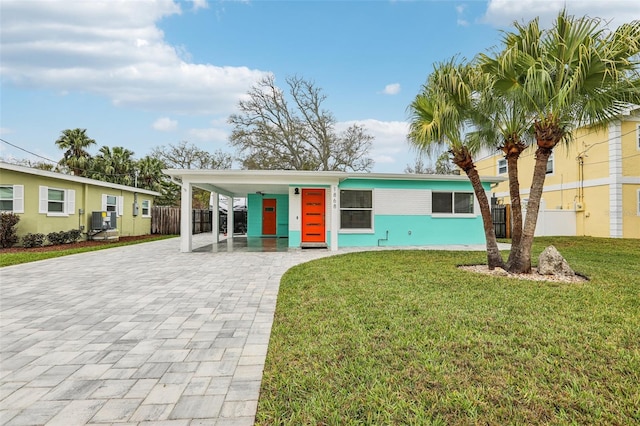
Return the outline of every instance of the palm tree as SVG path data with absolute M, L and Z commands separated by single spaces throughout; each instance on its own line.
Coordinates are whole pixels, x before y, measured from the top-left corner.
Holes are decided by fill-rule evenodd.
M 487 247 L 487 260 L 489 268 L 505 267 L 498 247 L 488 200 L 471 155 L 481 147 L 477 144 L 472 144 L 473 140 L 464 141 L 462 132 L 472 116 L 472 82 L 478 75 L 470 64 L 457 64 L 454 58 L 449 61 L 436 65 L 422 91 L 409 106 L 410 120 L 409 141 L 422 151 L 428 152 L 446 145 L 452 156 L 452 161 L 466 173 L 472 185 L 481 210 Z
M 477 131 L 470 133 L 469 137 L 484 139 L 487 144 L 494 145 L 503 152 L 507 167 L 512 213 L 511 223 L 512 227 L 511 239 L 512 245 L 505 269 L 510 270 L 511 265 L 518 256 L 521 246 L 523 223 L 522 209 L 518 171 L 518 162 L 522 152 L 530 146 L 534 117 L 525 107 L 525 102 L 518 98 L 523 94 L 513 88 L 513 75 L 521 75 L 509 68 L 518 63 L 514 59 L 523 52 L 531 53 L 537 48 L 530 38 L 537 39 L 537 37 L 519 37 L 515 34 L 507 34 L 505 38 L 506 49 L 493 57 L 483 54 L 479 55 L 477 63 L 484 75 L 483 84 L 477 88 L 478 95 L 473 112 Z M 528 35 L 537 35 L 537 22 L 528 24 L 531 28 L 523 32 Z
M 57 139 L 55 143 L 57 147 L 65 151 L 63 155 L 63 159 L 59 162 L 60 165 L 65 166 L 72 170 L 73 174 L 79 176 L 85 176 L 91 160 L 91 155 L 87 152 L 87 148 L 96 144 L 96 140 L 89 138 L 86 134 L 86 129 L 75 128 L 77 129 L 68 129 L 61 132 L 61 136 Z
M 165 166 L 159 159 L 150 156 L 146 156 L 136 162 L 138 176 L 137 181 L 138 186 L 145 189 L 157 191 L 160 187 L 160 183 L 163 178 L 162 170 Z
M 616 119 L 628 104 L 640 102 L 640 78 L 638 70 L 638 56 L 640 52 L 640 21 L 625 24 L 612 32 L 608 32 L 599 19 L 585 17 L 575 18 L 562 11 L 549 31 L 539 30 L 537 19 L 525 26 L 516 24 L 516 32 L 505 36 L 505 51 L 486 66 L 485 71 L 492 73 L 498 81 L 497 86 L 512 93 L 533 118 L 533 129 L 537 147 L 535 155 L 536 159 L 526 216 L 519 245 L 509 267 L 511 272 L 527 273 L 531 271 L 531 250 L 549 157 L 558 143 L 570 143 L 573 130 L 585 126 L 604 127 Z
M 102 146 L 94 159 L 93 167 L 94 171 L 92 177 L 99 180 L 131 186 L 134 182 L 134 162 L 133 158 L 134 152 L 122 147 L 114 147 L 111 149 L 107 146 Z

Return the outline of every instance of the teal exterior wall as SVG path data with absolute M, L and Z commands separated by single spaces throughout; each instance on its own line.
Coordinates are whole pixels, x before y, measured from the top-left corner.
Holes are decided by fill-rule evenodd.
M 262 196 L 258 194 L 248 194 L 247 199 L 247 237 L 262 237 L 262 199 L 276 199 L 276 203 L 277 237 L 289 237 L 288 222 L 289 200 L 288 194 L 265 194 Z
M 452 244 L 485 244 L 485 239 L 482 218 L 478 210 L 476 217 L 434 217 L 428 214 L 420 215 L 388 215 L 376 214 L 374 205 L 373 232 L 357 232 L 339 231 L 338 240 L 338 247 L 395 246 L 410 246 Z M 349 179 L 340 184 L 339 189 L 425 189 L 437 191 L 457 191 L 474 192 L 470 181 L 433 181 L 354 179 Z M 490 188 L 490 183 L 482 183 L 487 192 Z
M 289 247 L 300 247 L 301 243 L 301 231 L 289 231 L 288 244 Z
M 434 217 L 428 214 L 376 214 L 374 205 L 373 232 L 362 231 L 358 232 L 338 231 L 338 247 L 413 246 L 443 245 L 452 244 L 485 244 L 485 239 L 481 215 L 476 211 L 474 217 L 462 216 Z M 285 194 L 249 194 L 247 198 L 248 214 L 247 237 L 262 237 L 262 199 L 274 198 L 277 200 L 277 237 L 288 237 L 288 246 L 293 248 L 301 246 L 301 230 L 289 230 L 289 196 Z M 439 191 L 458 191 L 473 192 L 470 182 L 465 180 L 445 181 L 390 180 L 378 179 L 348 179 L 339 184 L 339 189 L 415 189 Z M 331 229 L 327 227 L 326 243 L 331 244 Z M 327 215 L 331 215 L 331 206 L 327 205 Z M 486 183 L 484 186 L 486 190 L 490 190 L 490 184 Z M 303 188 L 310 185 L 293 185 Z M 294 202 L 299 202 L 294 196 Z M 338 223 L 333 225 L 340 227 Z
M 481 217 L 471 218 L 434 218 L 430 216 L 412 216 L 374 215 L 374 233 L 348 233 L 340 232 L 338 237 L 339 247 L 391 246 L 408 246 L 454 244 L 485 244 L 484 231 Z

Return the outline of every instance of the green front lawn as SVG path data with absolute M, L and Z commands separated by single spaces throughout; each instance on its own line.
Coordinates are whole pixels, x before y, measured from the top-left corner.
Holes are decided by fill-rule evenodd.
M 160 240 L 170 238 L 175 238 L 175 235 L 151 235 L 141 239 L 136 239 L 124 241 L 110 242 L 105 242 L 98 245 L 82 246 L 76 247 L 76 244 L 69 244 L 69 248 L 63 248 L 66 246 L 56 246 L 55 250 L 41 251 L 37 249 L 26 249 L 16 252 L 0 252 L 0 267 L 8 266 L 31 262 L 58 257 L 87 252 L 135 244 Z
M 363 252 L 329 257 L 294 267 L 282 279 L 258 408 L 257 424 L 369 425 L 410 424 L 639 424 L 640 416 L 640 241 L 587 238 L 540 238 L 535 243 L 535 257 L 548 245 L 554 244 L 576 270 L 592 279 L 582 284 L 563 284 L 494 277 L 458 270 L 455 265 L 484 263 L 485 253 L 408 251 Z

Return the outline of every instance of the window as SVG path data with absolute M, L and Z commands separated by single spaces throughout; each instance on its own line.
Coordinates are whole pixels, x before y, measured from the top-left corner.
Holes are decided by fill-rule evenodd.
M 373 229 L 373 205 L 372 207 L 373 198 L 371 190 L 340 190 L 340 223 L 341 229 Z
M 0 211 L 18 213 L 24 213 L 24 185 L 0 185 Z
M 637 141 L 637 149 L 640 150 L 640 123 L 637 127 L 636 131 Z
M 439 214 L 474 214 L 474 194 L 469 192 L 432 192 L 432 213 Z
M 65 216 L 74 213 L 75 207 L 75 191 L 43 186 L 39 186 L 39 213 L 54 216 Z
M 107 194 L 102 194 L 102 210 L 109 212 L 116 212 L 118 216 L 123 216 L 124 197 Z
M 48 188 L 48 207 L 47 211 L 51 213 L 64 213 L 65 195 L 64 190 Z
M 640 188 L 637 192 L 637 215 L 640 216 Z
M 548 159 L 546 171 L 546 174 L 553 174 L 554 172 L 554 156 L 553 152 L 552 152 Z
M 143 217 L 150 217 L 150 201 L 148 200 L 142 200 L 141 206 L 142 214 Z
M 501 159 L 499 160 L 498 161 L 498 174 L 503 174 L 507 173 L 507 160 L 505 159 Z
M 113 212 L 117 211 L 117 197 L 115 196 L 107 195 L 106 200 L 106 211 Z

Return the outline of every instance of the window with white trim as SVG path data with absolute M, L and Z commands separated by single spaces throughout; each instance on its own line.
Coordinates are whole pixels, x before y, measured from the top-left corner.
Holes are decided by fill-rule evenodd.
M 124 198 L 125 197 L 108 194 L 102 194 L 102 210 L 109 212 L 116 212 L 118 216 L 122 216 L 123 212 Z
M 150 209 L 150 200 L 142 200 L 141 205 L 142 216 L 145 217 L 149 217 L 151 216 Z
M 373 229 L 373 197 L 372 190 L 340 190 L 340 229 L 358 230 Z
M 552 152 L 549 157 L 548 159 L 546 171 L 546 174 L 553 174 L 554 172 L 554 153 Z
M 636 131 L 637 141 L 637 149 L 640 150 L 640 124 L 638 124 L 637 127 Z
M 507 160 L 505 159 L 499 159 L 497 164 L 498 170 L 498 174 L 503 174 L 507 173 Z
M 432 214 L 474 214 L 474 194 L 471 192 L 432 192 Z
M 106 200 L 106 208 L 105 210 L 109 212 L 116 212 L 117 210 L 117 197 L 115 196 L 107 195 Z
M 74 213 L 75 207 L 75 190 L 64 189 L 44 186 L 39 186 L 39 213 L 51 216 L 66 216 Z
M 24 213 L 24 185 L 0 185 L 0 211 L 5 212 Z

